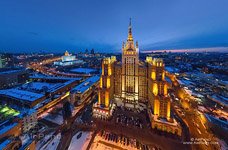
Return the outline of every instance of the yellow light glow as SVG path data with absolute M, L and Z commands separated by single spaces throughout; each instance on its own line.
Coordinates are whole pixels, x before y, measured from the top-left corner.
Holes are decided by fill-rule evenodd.
M 164 95 L 167 96 L 167 84 L 164 84 Z
M 167 106 L 167 119 L 171 118 L 170 117 L 170 101 L 168 101 Z
M 102 75 L 104 75 L 104 61 L 102 64 Z
M 160 115 L 159 111 L 160 107 L 160 103 L 157 98 L 156 100 L 155 98 L 154 103 L 154 114 L 156 115 Z
M 100 88 L 104 87 L 103 86 L 102 76 L 100 79 Z
M 146 62 L 152 62 L 152 57 L 146 57 Z
M 108 67 L 108 75 L 110 76 L 112 73 L 111 64 L 109 64 Z
M 157 83 L 154 83 L 153 86 L 153 93 L 156 97 L 158 93 L 158 87 Z
M 110 77 L 108 77 L 107 80 L 107 88 L 111 87 L 110 86 Z
M 98 104 L 101 104 L 101 93 L 99 91 L 98 96 Z
M 154 80 L 156 80 L 156 75 L 155 71 L 152 71 L 151 74 L 151 78 Z
M 107 90 L 105 93 L 105 107 L 108 107 L 109 105 L 109 92 Z
M 116 56 L 111 56 L 111 58 L 112 62 L 116 61 Z
M 165 72 L 163 70 L 162 75 L 162 79 L 164 82 L 165 78 Z
M 69 96 L 70 94 L 69 90 L 68 92 L 64 93 L 66 94 L 62 96 L 61 99 L 63 99 Z
M 157 65 L 156 64 L 156 60 L 153 60 L 153 66 Z

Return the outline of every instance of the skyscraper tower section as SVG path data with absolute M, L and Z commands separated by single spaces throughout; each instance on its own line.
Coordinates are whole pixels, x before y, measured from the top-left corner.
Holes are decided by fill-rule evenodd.
M 126 43 L 123 43 L 122 48 L 122 62 L 118 62 L 114 56 L 103 59 L 102 66 L 102 72 L 100 80 L 100 87 L 98 93 L 98 102 L 94 104 L 93 109 L 93 116 L 96 118 L 108 119 L 112 115 L 113 109 L 117 106 L 125 107 L 136 110 L 136 109 L 141 110 L 143 103 L 145 107 L 145 104 L 149 115 L 151 123 L 151 127 L 161 130 L 181 135 L 181 128 L 179 124 L 172 118 L 171 111 L 171 100 L 168 93 L 168 83 L 165 79 L 165 66 L 163 60 L 158 58 L 147 57 L 145 61 L 139 61 L 139 51 L 138 42 L 134 43 L 132 31 L 131 19 L 130 21 L 128 31 L 128 37 Z
M 131 19 L 130 22 L 128 32 L 128 36 L 126 44 L 124 43 L 123 42 L 122 53 L 122 71 L 121 75 L 122 81 L 122 89 L 121 93 L 122 93 L 123 102 L 126 103 L 134 104 L 134 105 L 138 103 L 139 95 L 138 85 L 139 81 L 139 75 L 138 77 L 139 69 L 138 71 L 139 65 L 139 51 L 137 41 L 135 45 L 132 34 L 132 32 Z
M 109 103 L 113 100 L 114 96 L 114 63 L 116 62 L 116 58 L 115 56 L 111 56 L 113 57 L 104 58 L 102 62 L 102 72 L 100 80 L 100 85 L 98 95 L 98 103 L 95 104 L 93 108 L 93 115 L 96 117 L 103 118 L 107 118 L 110 116 L 111 116 L 114 105 L 111 105 L 114 103 Z
M 171 115 L 171 99 L 168 93 L 168 83 L 165 79 L 165 65 L 162 59 L 147 57 L 146 60 L 148 68 L 148 113 L 150 117 L 151 125 L 152 129 L 157 129 L 175 134 L 180 135 L 181 135 L 181 127 Z
M 153 114 L 157 115 L 163 118 L 167 118 L 169 121 L 170 115 L 170 99 L 168 96 L 168 84 L 166 80 L 165 82 L 165 73 L 164 64 L 162 59 L 155 59 L 157 58 L 152 59 L 151 57 L 147 57 L 146 62 L 147 60 L 148 66 L 148 96 L 149 102 L 152 108 L 153 112 Z

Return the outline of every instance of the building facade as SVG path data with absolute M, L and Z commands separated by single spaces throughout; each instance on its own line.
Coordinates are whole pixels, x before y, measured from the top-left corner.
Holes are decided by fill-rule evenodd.
M 7 69 L 4 68 L 0 69 L 0 89 L 10 88 L 26 82 L 29 78 L 29 72 L 27 70 L 23 69 L 12 69 L 14 68 L 10 69 L 11 68 Z
M 93 76 L 87 79 L 83 82 L 71 89 L 70 94 L 70 101 L 74 106 L 78 106 L 85 103 L 86 102 L 92 99 L 93 96 L 96 95 L 97 90 L 96 90 L 99 85 L 99 81 L 100 77 L 98 76 Z
M 126 43 L 123 43 L 122 48 L 122 62 L 118 62 L 114 56 L 110 58 L 105 58 L 102 63 L 102 74 L 100 79 L 100 83 L 98 103 L 94 104 L 93 111 L 94 117 L 99 118 L 106 119 L 110 117 L 115 106 L 115 105 L 122 104 L 122 106 L 132 109 L 137 109 L 140 107 L 140 103 L 148 104 L 147 109 L 151 120 L 151 124 L 152 128 L 156 128 L 162 130 L 178 134 L 181 135 L 181 129 L 179 125 L 171 116 L 171 102 L 170 98 L 168 94 L 168 83 L 165 79 L 165 66 L 162 59 L 147 57 L 145 61 L 139 61 L 139 51 L 138 42 L 134 43 L 132 32 L 131 20 L 130 22 L 128 32 L 128 37 Z M 174 130 L 178 128 L 178 131 Z
M 65 55 L 61 57 L 61 61 L 58 61 L 54 62 L 54 65 L 61 66 L 68 66 L 78 64 L 80 64 L 85 63 L 81 60 L 78 60 L 75 55 L 70 54 L 67 50 L 64 54 Z
M 0 68 L 9 68 L 14 67 L 14 58 L 12 54 L 6 53 L 2 53 L 4 54 L 0 54 Z

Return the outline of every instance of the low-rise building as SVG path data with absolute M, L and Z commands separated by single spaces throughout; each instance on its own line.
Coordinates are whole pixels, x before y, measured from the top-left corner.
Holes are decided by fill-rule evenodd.
M 85 101 L 86 101 L 93 96 L 91 95 L 94 94 L 95 96 L 94 92 L 95 94 L 98 84 L 99 86 L 99 81 L 100 77 L 98 76 L 93 76 L 87 79 L 83 82 L 73 88 L 70 93 L 71 102 L 75 104 L 75 105 L 79 105 Z
M 21 124 L 22 123 L 9 120 L 7 120 L 3 122 L 0 124 L 0 139 L 6 137 L 14 136 L 15 137 L 19 136 L 22 132 L 21 128 Z
M 16 86 L 16 85 L 25 83 L 28 79 L 29 75 L 27 70 L 23 69 L 1 69 L 0 72 L 0 89 L 10 88 L 11 87 Z
M 22 131 L 25 133 L 30 131 L 30 129 L 34 128 L 37 124 L 38 123 L 37 112 L 36 110 L 32 109 L 28 109 L 25 113 L 21 115 L 22 120 L 21 118 L 21 120 L 22 124 L 21 122 L 22 126 Z

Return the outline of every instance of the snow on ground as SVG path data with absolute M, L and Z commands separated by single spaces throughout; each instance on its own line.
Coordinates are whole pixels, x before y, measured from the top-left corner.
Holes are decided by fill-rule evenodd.
M 60 133 L 55 136 L 53 138 L 50 142 L 47 142 L 49 143 L 40 149 L 44 150 L 56 150 L 60 141 L 61 137 L 61 133 Z
M 44 138 L 38 141 L 36 145 L 36 149 L 38 150 L 42 149 L 42 147 L 46 146 L 49 139 L 53 137 L 54 132 L 52 132 L 44 136 Z
M 71 140 L 71 143 L 68 149 L 69 150 L 85 150 L 87 147 L 90 141 L 92 136 L 92 132 L 77 132 L 79 133 L 75 134 Z M 82 133 L 81 137 L 78 139 L 77 140 L 77 136 L 81 133 Z
M 81 116 L 80 116 L 75 119 L 75 123 L 80 124 L 84 123 L 83 122 L 81 118 Z
M 45 118 L 44 116 L 44 119 L 50 121 L 59 125 L 63 124 L 63 116 L 59 114 L 53 114 L 49 113 Z

